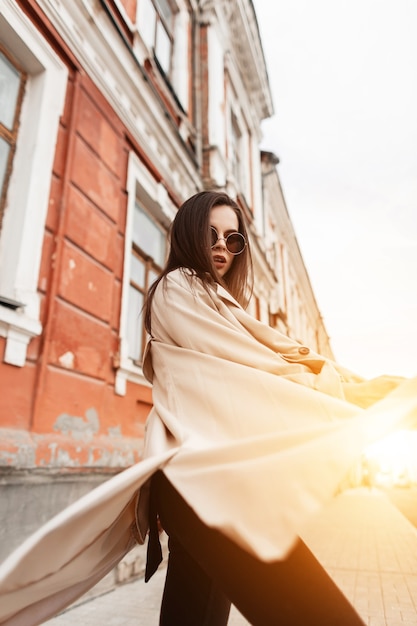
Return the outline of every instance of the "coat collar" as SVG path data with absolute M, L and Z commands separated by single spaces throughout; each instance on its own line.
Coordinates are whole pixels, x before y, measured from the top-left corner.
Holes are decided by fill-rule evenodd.
M 218 296 L 222 299 L 240 308 L 242 308 L 241 306 L 226 289 L 216 282 L 214 286 Z

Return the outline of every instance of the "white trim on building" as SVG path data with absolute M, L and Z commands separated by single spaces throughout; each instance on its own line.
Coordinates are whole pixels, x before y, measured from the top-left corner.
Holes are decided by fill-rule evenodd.
M 52 171 L 60 116 L 63 110 L 67 81 L 67 69 L 43 37 L 12 0 L 3 0 L 0 10 L 0 35 L 3 45 L 11 52 L 28 74 L 26 89 L 21 112 L 19 132 L 8 191 L 7 202 L 0 239 L 0 295 L 23 304 L 15 310 L 0 305 L 0 336 L 6 337 L 5 362 L 17 366 L 23 366 L 26 359 L 27 346 L 31 338 L 40 334 L 42 329 L 39 317 L 40 302 L 37 290 L 45 223 L 47 213 Z
M 176 208 L 170 199 L 164 186 L 156 181 L 134 152 L 131 152 L 129 159 L 127 187 L 128 193 L 128 199 L 125 236 L 124 267 L 122 290 L 119 342 L 120 348 L 120 363 L 116 373 L 115 386 L 116 394 L 123 396 L 126 394 L 126 382 L 129 381 L 147 385 L 148 384 L 143 375 L 140 365 L 135 363 L 129 355 L 128 320 L 128 311 L 131 256 L 132 252 L 133 222 L 136 201 L 140 202 L 159 224 L 163 225 L 167 230 L 176 213 Z M 138 311 L 138 324 L 141 323 L 140 316 L 140 311 Z

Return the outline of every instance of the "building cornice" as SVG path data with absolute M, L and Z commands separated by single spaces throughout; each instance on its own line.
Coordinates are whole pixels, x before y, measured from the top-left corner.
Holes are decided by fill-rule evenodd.
M 233 55 L 246 90 L 250 95 L 250 99 L 256 109 L 259 121 L 272 116 L 274 111 L 267 69 L 254 7 L 251 0 L 237 0 L 233 2 L 229 0 L 213 0 L 206 5 L 212 10 L 216 10 L 223 13 L 223 18 L 219 19 L 219 23 L 226 25 L 229 31 L 233 49 Z

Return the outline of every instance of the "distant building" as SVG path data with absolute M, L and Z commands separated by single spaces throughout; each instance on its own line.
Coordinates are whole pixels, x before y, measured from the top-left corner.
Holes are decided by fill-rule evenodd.
M 263 151 L 261 155 L 262 173 L 264 230 L 262 246 L 267 260 L 273 271 L 274 281 L 269 294 L 269 324 L 298 341 L 314 347 L 318 352 L 334 360 L 330 342 L 314 294 L 286 205 L 277 170 L 278 158 L 272 153 Z
M 168 226 L 182 201 L 201 189 L 224 189 L 237 198 L 248 219 L 254 251 L 256 286 L 251 311 L 259 318 L 331 357 L 331 349 L 282 195 L 274 155 L 260 152 L 261 122 L 273 113 L 268 77 L 252 1 L 208 0 L 2 0 L 0 7 L 0 220 L 0 462 L 3 488 L 0 507 L 0 527 L 10 529 L 3 544 L 6 551 L 43 520 L 96 483 L 140 459 L 145 421 L 152 403 L 151 389 L 142 374 L 141 362 L 145 339 L 141 313 L 145 292 L 164 264 Z M 38 516 L 22 516 L 22 502 L 29 507 L 30 499 L 42 503 Z

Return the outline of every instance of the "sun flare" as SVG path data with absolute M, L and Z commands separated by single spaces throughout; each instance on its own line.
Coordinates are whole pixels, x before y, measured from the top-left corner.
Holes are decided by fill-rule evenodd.
M 386 486 L 408 486 L 417 480 L 417 431 L 402 430 L 392 434 L 377 442 L 367 447 L 364 455 L 363 468 L 368 475 L 369 481 L 377 485 Z

